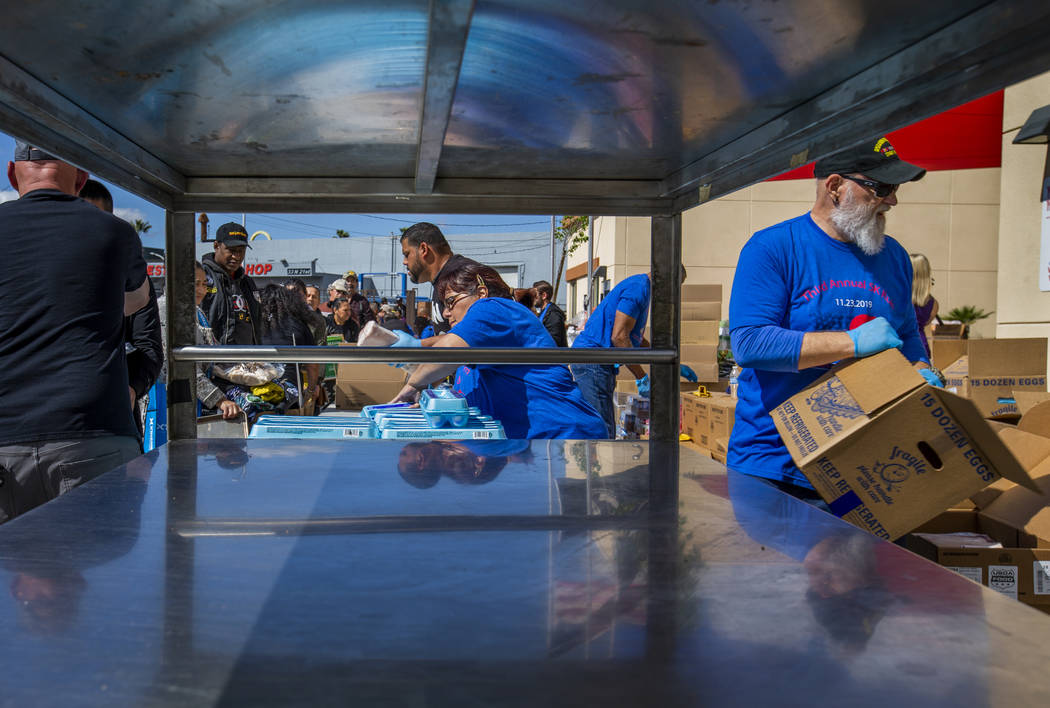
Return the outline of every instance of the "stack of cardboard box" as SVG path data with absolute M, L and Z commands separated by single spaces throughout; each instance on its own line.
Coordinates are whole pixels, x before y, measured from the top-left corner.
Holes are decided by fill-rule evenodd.
M 681 382 L 682 390 L 695 389 L 698 384 L 707 384 L 711 389 L 718 380 L 718 367 L 717 352 L 722 303 L 722 284 L 692 284 L 682 285 L 680 362 L 690 367 L 698 376 L 698 383 Z M 626 367 L 621 367 L 618 376 L 616 390 L 636 394 L 635 378 Z M 644 334 L 648 341 L 652 341 L 651 329 L 646 327 Z
M 690 367 L 697 375 L 699 382 L 714 382 L 718 380 L 718 367 L 717 352 L 720 322 L 722 310 L 722 284 L 717 284 L 682 285 L 682 299 L 680 328 L 681 336 L 680 357 L 681 363 Z
M 725 463 L 729 437 L 735 420 L 736 399 L 722 393 L 713 393 L 708 396 L 701 397 L 692 392 L 682 392 L 681 397 L 681 409 L 682 431 L 690 436 L 695 443 L 717 461 Z
M 1040 434 L 1028 433 L 1012 426 L 999 426 L 999 436 L 1021 464 L 1034 479 L 1038 492 L 1002 479 L 923 525 L 904 540 L 909 549 L 1005 595 L 1050 614 L 1050 463 L 1050 429 L 1043 427 Z
M 1020 338 L 1016 339 L 955 340 L 934 340 L 933 358 L 935 365 L 942 368 L 947 380 L 946 386 L 950 391 L 971 399 L 986 418 L 1016 418 L 1021 415 L 1015 399 L 1015 392 L 1047 392 L 1047 340 L 1043 338 Z M 957 356 L 951 363 L 944 365 L 947 357 Z

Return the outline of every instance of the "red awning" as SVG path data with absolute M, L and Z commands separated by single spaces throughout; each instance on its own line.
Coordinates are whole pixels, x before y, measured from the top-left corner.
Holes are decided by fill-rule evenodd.
M 999 91 L 888 134 L 889 139 L 903 159 L 932 171 L 996 167 L 1001 166 L 1001 149 L 1004 92 Z M 813 178 L 813 163 L 772 177 L 769 181 L 778 180 Z

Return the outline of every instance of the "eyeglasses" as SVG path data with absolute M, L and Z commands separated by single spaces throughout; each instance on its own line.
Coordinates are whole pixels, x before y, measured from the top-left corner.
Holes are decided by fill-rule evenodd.
M 872 190 L 877 198 L 883 199 L 896 192 L 899 186 L 898 184 L 889 184 L 846 175 L 839 175 L 842 177 L 858 184 L 864 187 Z
M 465 293 L 460 294 L 447 297 L 443 302 L 443 310 L 447 310 L 451 311 L 459 301 L 472 295 Z

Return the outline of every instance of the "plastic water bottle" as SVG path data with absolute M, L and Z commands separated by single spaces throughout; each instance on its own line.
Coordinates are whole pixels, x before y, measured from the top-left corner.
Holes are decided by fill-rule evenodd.
M 731 371 L 729 379 L 729 393 L 732 398 L 737 398 L 737 394 L 738 378 L 741 371 L 740 367 L 738 365 L 734 365 Z

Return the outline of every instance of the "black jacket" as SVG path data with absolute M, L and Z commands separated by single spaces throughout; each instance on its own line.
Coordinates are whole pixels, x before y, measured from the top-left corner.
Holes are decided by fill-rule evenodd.
M 125 318 L 125 342 L 131 346 L 127 354 L 127 365 L 130 385 L 135 391 L 137 398 L 146 394 L 157 379 L 162 367 L 164 359 L 160 317 L 157 295 L 151 281 L 149 285 L 149 303 L 132 315 Z
M 207 314 L 208 320 L 218 343 L 226 345 L 241 344 L 249 345 L 261 343 L 261 309 L 255 295 L 256 287 L 252 279 L 245 272 L 243 267 L 239 268 L 232 277 L 214 261 L 214 255 L 209 253 L 200 260 L 213 282 L 201 304 L 201 309 Z M 251 319 L 254 336 L 252 342 L 235 341 L 236 317 L 231 306 L 230 295 L 237 292 L 244 298 Z
M 542 323 L 554 340 L 557 346 L 562 347 L 568 347 L 566 328 L 566 315 L 556 304 L 550 303 L 542 314 Z

